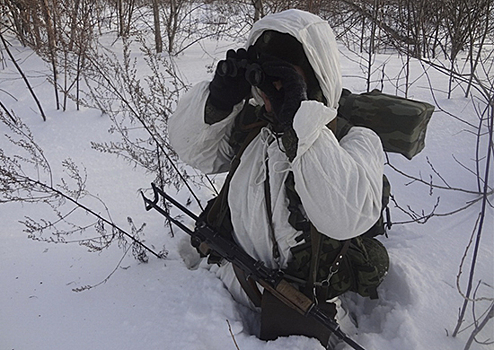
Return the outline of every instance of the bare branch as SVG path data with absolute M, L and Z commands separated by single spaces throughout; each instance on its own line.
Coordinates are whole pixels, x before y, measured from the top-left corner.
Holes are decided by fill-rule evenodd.
M 26 76 L 18 64 L 11 52 L 5 39 L 4 38 L 2 33 L 0 31 L 0 38 L 5 48 L 5 49 L 14 65 L 19 73 L 23 79 L 31 94 L 36 103 L 44 121 L 46 121 L 46 116 L 41 105 L 41 104 L 33 90 Z

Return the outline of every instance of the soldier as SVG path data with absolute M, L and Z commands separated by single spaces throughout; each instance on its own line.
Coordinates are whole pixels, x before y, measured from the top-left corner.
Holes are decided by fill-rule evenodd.
M 208 174 L 230 172 L 224 193 L 223 208 L 219 212 L 227 213 L 216 226 L 228 227 L 233 239 L 249 254 L 272 268 L 285 269 L 293 257 L 292 249 L 301 243 L 305 223 L 309 222 L 322 234 L 337 240 L 345 240 L 360 235 L 370 228 L 380 217 L 384 157 L 380 139 L 372 130 L 360 127 L 345 128 L 346 134 L 340 135 L 341 129 L 334 125 L 342 89 L 338 50 L 334 35 L 328 23 L 315 15 L 297 10 L 290 10 L 266 16 L 255 23 L 246 43 L 246 49 L 230 50 L 212 80 L 197 84 L 182 98 L 169 122 L 169 133 L 171 145 L 184 162 Z M 284 311 L 279 312 L 285 320 L 276 319 L 277 309 L 267 305 L 269 298 L 264 294 L 261 338 L 272 339 L 278 335 L 301 334 L 318 337 L 323 343 L 327 343 L 328 335 L 315 334 L 305 329 L 304 320 L 293 322 L 286 320 Z M 252 306 L 253 299 L 248 297 L 230 263 L 223 263 L 214 270 L 238 302 Z M 236 155 L 240 162 L 232 162 Z M 280 323 L 294 325 L 287 328 Z

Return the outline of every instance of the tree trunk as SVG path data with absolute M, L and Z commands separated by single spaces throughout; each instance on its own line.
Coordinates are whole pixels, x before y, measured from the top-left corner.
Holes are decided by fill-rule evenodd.
M 123 0 L 117 0 L 117 12 L 119 28 L 119 36 L 124 37 L 124 21 L 123 4 Z
M 41 4 L 45 20 L 48 39 L 48 47 L 50 59 L 52 65 L 55 94 L 56 106 L 57 110 L 60 108 L 58 92 L 58 88 L 57 87 L 58 83 L 57 79 L 58 73 L 57 75 L 56 52 L 56 45 L 55 30 L 54 25 L 52 19 L 53 18 L 48 4 L 48 0 L 42 0 Z
M 162 41 L 160 24 L 159 7 L 158 0 L 153 0 L 153 7 L 154 27 L 155 42 L 156 48 L 156 52 L 161 54 L 162 50 Z
M 170 10 L 169 16 L 167 20 L 167 25 L 168 47 L 168 53 L 172 53 L 174 49 L 175 39 L 177 33 L 178 27 L 178 22 L 180 9 L 180 5 L 177 0 L 170 0 Z
M 254 15 L 254 22 L 258 21 L 258 20 L 264 16 L 263 5 L 262 0 L 252 0 L 252 4 L 253 4 L 255 10 Z
M 70 18 L 71 23 L 70 28 L 70 39 L 68 47 L 68 51 L 72 51 L 76 35 L 77 27 L 77 23 L 79 11 L 80 0 L 75 0 L 74 2 L 74 6 L 71 15 L 71 20 Z

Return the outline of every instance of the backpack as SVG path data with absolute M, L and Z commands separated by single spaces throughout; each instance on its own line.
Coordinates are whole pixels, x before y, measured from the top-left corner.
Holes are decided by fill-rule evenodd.
M 376 89 L 368 93 L 354 94 L 347 89 L 343 89 L 339 102 L 338 115 L 355 126 L 363 126 L 371 129 L 379 135 L 383 145 L 384 151 L 401 154 L 410 160 L 422 150 L 425 146 L 425 139 L 427 126 L 434 111 L 434 106 L 428 103 L 391 95 L 385 94 Z

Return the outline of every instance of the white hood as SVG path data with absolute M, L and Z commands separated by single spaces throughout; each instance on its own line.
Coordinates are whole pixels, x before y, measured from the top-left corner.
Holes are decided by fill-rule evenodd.
M 290 10 L 268 15 L 255 23 L 250 33 L 247 43 L 247 47 L 254 44 L 264 31 L 271 30 L 289 34 L 298 40 L 303 45 L 305 53 L 314 71 L 327 102 L 328 107 L 337 108 L 342 88 L 339 54 L 334 34 L 328 23 L 319 17 L 313 14 L 299 10 Z

